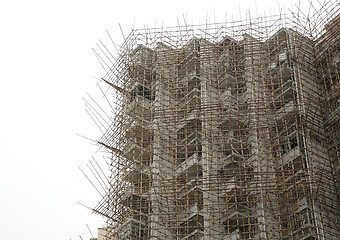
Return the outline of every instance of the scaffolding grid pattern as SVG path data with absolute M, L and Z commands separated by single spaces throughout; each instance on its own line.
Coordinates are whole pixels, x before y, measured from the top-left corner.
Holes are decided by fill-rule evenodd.
M 340 102 L 340 18 L 338 1 L 329 1 L 311 18 L 296 13 L 225 23 L 134 30 L 127 36 L 113 65 L 109 67 L 103 79 L 113 97 L 115 115 L 112 123 L 98 143 L 110 154 L 110 183 L 105 196 L 94 210 L 107 218 L 105 239 L 174 239 L 183 240 L 206 239 L 339 239 L 339 216 Z

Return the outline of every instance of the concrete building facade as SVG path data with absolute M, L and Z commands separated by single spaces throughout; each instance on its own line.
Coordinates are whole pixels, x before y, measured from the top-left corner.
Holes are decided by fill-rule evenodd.
M 106 239 L 178 239 L 182 240 L 209 239 L 340 239 L 339 194 L 339 103 L 340 99 L 339 16 L 333 13 L 331 21 L 316 33 L 293 21 L 289 24 L 276 19 L 266 22 L 251 23 L 229 26 L 215 24 L 210 26 L 195 26 L 164 30 L 150 29 L 132 32 L 123 44 L 119 58 L 103 79 L 115 96 L 116 114 L 112 125 L 98 142 L 111 156 L 110 190 L 95 210 L 107 217 Z

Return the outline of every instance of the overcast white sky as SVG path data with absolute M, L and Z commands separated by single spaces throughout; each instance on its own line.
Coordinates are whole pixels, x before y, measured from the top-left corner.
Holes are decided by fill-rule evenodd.
M 79 170 L 78 166 L 85 169 L 87 161 L 94 155 L 97 149 L 87 141 L 76 135 L 78 133 L 93 138 L 99 138 L 101 134 L 84 110 L 85 104 L 83 99 L 87 93 L 97 91 L 95 77 L 102 77 L 104 72 L 94 56 L 91 49 L 98 43 L 98 39 L 107 39 L 106 28 L 117 44 L 123 43 L 118 23 L 120 23 L 126 35 L 133 26 L 136 28 L 160 26 L 174 26 L 186 16 L 188 23 L 205 23 L 208 16 L 211 22 L 224 22 L 226 14 L 230 20 L 232 14 L 236 20 L 246 15 L 245 9 L 250 9 L 252 17 L 265 13 L 269 15 L 279 12 L 279 7 L 290 7 L 295 4 L 299 4 L 299 0 L 256 0 L 233 1 L 225 0 L 193 1 L 175 0 L 164 1 L 62 0 L 57 1 L 47 0 L 13 0 L 0 2 L 0 229 L 0 239 L 20 240 L 25 239 L 45 240 L 78 239 L 88 239 L 90 235 L 86 223 L 96 236 L 96 228 L 102 226 L 104 220 L 78 204 L 80 202 L 92 207 L 100 200 L 99 196 Z M 302 9 L 306 6 L 306 0 L 302 0 Z

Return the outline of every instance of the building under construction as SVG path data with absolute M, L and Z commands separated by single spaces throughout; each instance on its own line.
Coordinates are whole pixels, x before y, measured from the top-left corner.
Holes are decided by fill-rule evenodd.
M 330 1 L 309 17 L 296 13 L 231 22 L 138 30 L 134 30 L 127 36 L 113 65 L 109 66 L 100 84 L 107 86 L 114 111 L 112 123 L 98 143 L 110 156 L 110 166 L 109 187 L 105 196 L 93 211 L 107 217 L 105 239 L 163 239 L 190 240 L 231 239 L 340 239 L 339 171 L 340 151 L 340 13 L 338 1 Z

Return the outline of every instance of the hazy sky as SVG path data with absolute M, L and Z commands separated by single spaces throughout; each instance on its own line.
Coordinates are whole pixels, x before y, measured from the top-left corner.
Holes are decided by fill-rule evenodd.
M 85 111 L 84 99 L 90 93 L 98 91 L 95 77 L 99 78 L 103 76 L 104 72 L 92 52 L 99 39 L 107 39 L 107 29 L 117 44 L 122 43 L 122 36 L 119 26 L 119 22 L 126 35 L 132 27 L 138 28 L 160 26 L 173 26 L 183 22 L 183 16 L 188 23 L 205 23 L 208 17 L 209 22 L 224 22 L 226 18 L 244 19 L 249 8 L 251 16 L 279 13 L 279 8 L 289 8 L 295 4 L 299 4 L 299 0 L 235 1 L 222 0 L 197 1 L 160 1 L 58 0 L 13 0 L 0 2 L 0 165 L 0 239 L 20 240 L 25 239 L 43 240 L 80 239 L 88 239 L 90 235 L 86 223 L 96 236 L 96 228 L 102 226 L 104 219 L 92 213 L 77 202 L 94 207 L 101 197 L 77 168 L 86 169 L 86 164 L 93 155 L 101 162 L 100 157 L 96 152 L 98 148 L 76 134 L 80 134 L 97 140 L 102 135 Z M 301 7 L 305 8 L 307 0 L 301 0 Z

